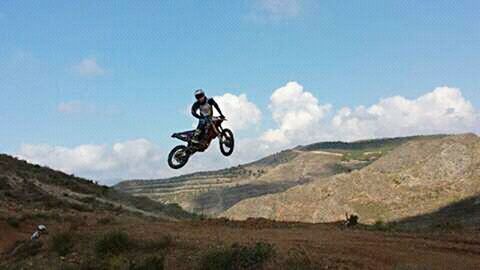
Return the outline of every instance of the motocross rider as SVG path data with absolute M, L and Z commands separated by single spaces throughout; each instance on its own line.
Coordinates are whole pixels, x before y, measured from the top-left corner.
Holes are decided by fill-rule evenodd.
M 203 138 L 206 128 L 211 121 L 211 119 L 213 116 L 213 106 L 221 116 L 219 117 L 225 118 L 218 105 L 213 98 L 208 98 L 205 93 L 202 89 L 197 89 L 194 94 L 197 101 L 192 105 L 191 111 L 192 115 L 199 120 L 197 128 L 191 141 L 198 144 Z

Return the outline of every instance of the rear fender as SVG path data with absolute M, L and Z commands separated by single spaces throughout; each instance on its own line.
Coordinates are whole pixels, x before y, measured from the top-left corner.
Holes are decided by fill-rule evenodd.
M 171 138 L 176 138 L 183 141 L 188 142 L 190 141 L 193 136 L 195 131 L 193 130 L 189 131 L 188 131 L 176 133 L 172 134 Z

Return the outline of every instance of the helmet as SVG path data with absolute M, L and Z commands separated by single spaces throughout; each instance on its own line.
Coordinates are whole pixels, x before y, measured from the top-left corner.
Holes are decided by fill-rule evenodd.
M 204 96 L 205 98 L 205 94 L 203 90 L 201 89 L 197 89 L 199 90 L 196 90 L 194 94 L 196 99 L 199 100 L 203 98 Z
M 44 225 L 38 225 L 37 229 L 39 230 L 37 231 L 46 231 L 47 229 L 48 228 Z

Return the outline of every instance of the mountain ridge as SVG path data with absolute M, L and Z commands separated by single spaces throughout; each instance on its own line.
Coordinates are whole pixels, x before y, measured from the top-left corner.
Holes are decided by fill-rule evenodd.
M 480 193 L 480 139 L 474 134 L 462 134 L 422 141 L 410 141 L 397 148 L 360 170 L 349 173 L 336 175 L 326 179 L 320 179 L 307 184 L 294 187 L 284 192 L 245 200 L 226 211 L 222 216 L 234 219 L 243 219 L 251 217 L 260 217 L 283 221 L 328 222 L 341 219 L 346 212 L 359 214 L 364 222 L 372 224 L 378 221 L 393 221 L 419 215 L 425 214 Z
M 288 189 L 311 181 L 362 168 L 403 143 L 414 140 L 428 140 L 443 137 L 447 135 L 428 135 L 356 141 L 357 142 L 324 142 L 305 145 L 282 151 L 255 161 L 234 167 L 213 171 L 194 173 L 165 179 L 124 181 L 114 187 L 120 190 L 138 196 L 145 196 L 166 203 L 176 203 L 188 211 L 199 214 L 218 215 L 242 200 L 255 197 L 282 192 Z

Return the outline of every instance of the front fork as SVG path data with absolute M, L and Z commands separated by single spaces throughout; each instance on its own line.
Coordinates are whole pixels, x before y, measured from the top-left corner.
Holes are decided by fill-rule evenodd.
M 218 127 L 212 124 L 213 125 L 213 129 L 215 132 L 217 137 L 218 136 L 223 132 L 223 130 L 221 126 L 218 126 Z

